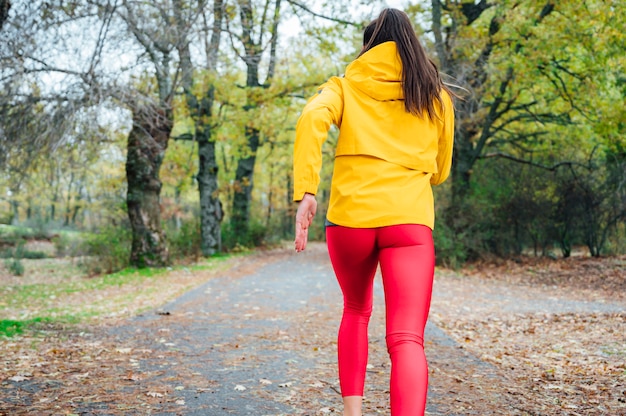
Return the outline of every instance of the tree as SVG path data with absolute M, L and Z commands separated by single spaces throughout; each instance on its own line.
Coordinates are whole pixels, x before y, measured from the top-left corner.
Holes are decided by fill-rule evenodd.
M 261 16 L 257 16 L 251 0 L 239 0 L 238 4 L 241 33 L 237 35 L 234 31 L 229 30 L 231 42 L 236 38 L 241 45 L 241 50 L 236 52 L 246 66 L 246 82 L 245 86 L 247 95 L 244 111 L 249 112 L 256 108 L 259 104 L 259 90 L 270 87 L 274 76 L 276 63 L 276 47 L 278 40 L 278 26 L 280 19 L 280 12 L 281 0 L 263 0 Z M 244 237 L 248 235 L 250 207 L 256 158 L 256 154 L 260 144 L 260 129 L 250 121 L 245 127 L 246 147 L 238 161 L 235 175 L 234 194 L 230 221 L 232 230 L 238 235 Z M 269 47 L 269 57 L 267 61 L 267 74 L 262 84 L 260 77 L 262 53 Z M 264 44 L 269 36 L 268 45 Z M 257 34 L 254 38 L 255 29 Z
M 234 51 L 244 64 L 246 72 L 245 82 L 246 99 L 243 109 L 247 115 L 243 129 L 246 143 L 241 147 L 235 174 L 230 224 L 232 232 L 243 240 L 247 238 L 249 228 L 255 169 L 259 148 L 265 143 L 272 140 L 267 131 L 260 121 L 269 122 L 263 115 L 272 112 L 272 107 L 287 105 L 284 98 L 304 93 L 307 98 L 312 94 L 311 89 L 321 83 L 330 75 L 334 75 L 344 70 L 344 66 L 335 62 L 318 72 L 315 77 L 305 77 L 298 79 L 290 74 L 276 78 L 276 72 L 281 62 L 278 56 L 279 25 L 286 14 L 282 0 L 266 0 L 255 2 L 248 0 L 241 0 L 237 2 L 240 27 L 237 33 L 232 27 L 232 19 L 227 21 L 227 29 Z M 305 36 L 313 38 L 314 46 L 310 44 L 309 55 L 300 55 L 294 50 L 291 55 L 296 55 L 300 65 L 305 67 L 310 65 L 311 55 L 320 51 L 324 54 L 332 54 L 339 55 L 342 48 L 352 48 L 355 30 L 361 28 L 362 23 L 348 3 L 332 2 L 323 5 L 323 11 L 319 12 L 301 2 L 290 0 L 286 0 L 294 15 L 305 28 Z M 320 25 L 321 20 L 329 22 L 333 25 Z M 349 54 L 352 58 L 355 54 L 352 49 Z
M 83 73 L 64 65 L 64 57 L 70 63 L 72 52 L 68 46 L 72 33 L 58 29 L 66 20 L 76 21 L 82 18 L 89 19 L 89 11 L 68 10 L 55 2 L 10 2 L 4 1 L 0 5 L 0 16 L 3 24 L 2 31 L 3 40 L 0 44 L 0 79 L 3 85 L 0 95 L 0 168 L 9 175 L 8 184 L 11 194 L 14 216 L 17 220 L 20 190 L 25 177 L 29 174 L 32 163 L 41 154 L 53 152 L 68 136 L 75 127 L 82 110 L 88 103 L 87 94 L 81 89 Z M 62 90 L 50 88 L 50 79 L 68 86 Z M 11 15 L 8 19 L 8 8 L 11 7 Z M 86 46 L 85 53 L 90 51 Z
M 116 90 L 116 98 L 132 112 L 132 127 L 128 135 L 127 148 L 126 173 L 128 186 L 126 199 L 129 218 L 133 235 L 130 261 L 134 266 L 143 267 L 165 266 L 169 261 L 166 240 L 161 226 L 160 205 L 161 182 L 159 178 L 159 171 L 168 143 L 173 125 L 173 113 L 171 105 L 174 94 L 174 89 L 172 61 L 178 39 L 171 34 L 169 25 L 173 17 L 172 6 L 167 2 L 136 3 L 124 0 L 120 7 L 113 8 L 106 2 L 99 5 L 105 16 L 109 10 L 113 11 L 143 50 L 156 82 L 144 78 L 130 94 L 120 89 Z
M 178 49 L 181 65 L 181 82 L 184 93 L 187 112 L 193 123 L 191 138 L 198 143 L 198 172 L 196 176 L 200 198 L 200 218 L 201 248 L 203 255 L 209 256 L 221 251 L 221 230 L 220 223 L 223 217 L 222 205 L 218 195 L 218 165 L 216 156 L 215 139 L 213 132 L 213 110 L 215 98 L 215 89 L 213 82 L 215 78 L 218 53 L 222 30 L 222 23 L 224 12 L 224 5 L 222 0 L 214 0 L 213 5 L 213 25 L 209 28 L 205 11 L 206 1 L 198 1 L 196 13 L 202 17 L 203 24 L 200 32 L 203 40 L 206 63 L 202 69 L 198 70 L 192 62 L 189 37 L 185 35 L 178 44 Z M 191 19 L 185 19 L 182 14 L 185 9 L 182 0 L 174 0 L 176 20 L 179 34 L 188 33 L 191 28 L 187 25 Z M 194 83 L 194 76 L 202 78 Z M 199 89 L 199 98 L 195 90 Z M 203 78 L 209 82 L 201 82 Z
M 469 90 L 470 94 L 462 100 L 457 100 L 457 123 L 455 137 L 454 165 L 452 175 L 454 201 L 462 200 L 468 193 L 472 171 L 476 162 L 484 155 L 491 144 L 497 141 L 514 143 L 519 147 L 538 136 L 538 132 L 518 134 L 509 130 L 521 122 L 562 122 L 567 119 L 565 115 L 543 113 L 538 101 L 522 93 L 527 86 L 516 83 L 517 69 L 506 60 L 502 66 L 497 66 L 503 53 L 525 53 L 524 45 L 532 35 L 532 29 L 540 24 L 555 10 L 555 4 L 551 1 L 544 2 L 543 6 L 524 2 L 513 3 L 509 2 L 489 3 L 484 0 L 476 2 L 465 2 L 432 0 L 432 27 L 435 40 L 435 47 L 442 71 L 447 74 Z M 524 16 L 521 25 L 527 26 L 527 32 L 505 38 L 499 38 L 505 25 L 516 26 L 515 12 Z M 449 24 L 443 27 L 444 11 Z M 477 45 L 478 51 L 471 50 L 469 45 Z
M 477 201 L 482 197 L 475 192 L 490 180 L 481 176 L 505 171 L 509 161 L 528 167 L 524 172 L 528 177 L 508 177 L 510 181 L 528 181 L 544 172 L 554 173 L 546 176 L 554 180 L 565 176 L 566 171 L 574 169 L 589 175 L 597 168 L 598 154 L 593 154 L 603 140 L 592 127 L 607 118 L 604 102 L 614 103 L 617 98 L 611 91 L 615 88 L 616 57 L 621 56 L 613 49 L 624 42 L 624 35 L 610 29 L 616 22 L 624 22 L 623 10 L 616 3 L 591 0 L 582 2 L 526 1 L 452 1 L 432 0 L 430 4 L 434 50 L 440 67 L 450 82 L 461 86 L 465 90 L 455 90 L 462 96 L 456 102 L 455 148 L 450 201 L 444 213 L 444 225 L 451 227 L 456 235 L 488 235 L 494 231 L 486 216 L 481 224 L 477 219 L 477 211 L 486 208 Z M 558 202 L 553 183 L 546 186 L 545 193 L 529 193 L 522 187 L 508 187 L 525 194 L 510 194 L 509 200 L 525 201 L 528 207 L 551 205 L 548 214 Z M 536 221 L 527 217 L 518 229 L 536 229 L 535 237 L 551 238 L 549 230 L 539 230 L 547 221 Z M 472 251 L 482 245 L 466 242 L 466 249 Z M 489 209 L 497 209 L 498 201 L 492 200 Z M 508 209 L 507 200 L 501 208 Z M 502 167 L 494 170 L 495 163 Z
M 494 3 L 485 1 L 467 2 L 432 0 L 432 25 L 437 55 L 442 71 L 469 90 L 468 96 L 457 102 L 457 121 L 455 159 L 453 174 L 453 194 L 462 199 L 468 192 L 473 169 L 478 160 L 489 157 L 499 157 L 528 162 L 546 137 L 550 125 L 564 127 L 572 125 L 575 114 L 586 114 L 591 102 L 586 93 L 593 90 L 592 81 L 601 70 L 602 63 L 590 59 L 594 52 L 586 49 L 585 39 L 593 36 L 593 18 L 588 9 L 598 7 L 602 2 L 592 1 L 577 3 L 523 1 L 519 2 L 506 1 Z

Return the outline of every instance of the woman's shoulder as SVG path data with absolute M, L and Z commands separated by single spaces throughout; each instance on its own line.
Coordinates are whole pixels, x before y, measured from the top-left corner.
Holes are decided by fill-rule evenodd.
M 450 92 L 445 88 L 442 88 L 440 91 L 440 95 L 441 99 L 445 106 L 453 105 L 452 104 L 452 96 Z
M 343 83 L 346 79 L 342 76 L 333 76 L 328 79 L 325 83 L 320 86 L 320 88 L 332 88 L 336 89 L 339 88 L 339 89 L 343 88 Z
M 316 94 L 311 98 L 324 94 L 333 93 L 341 95 L 343 88 L 342 82 L 342 78 L 336 76 L 332 76 L 334 77 L 329 78 L 326 82 L 318 86 L 316 90 Z

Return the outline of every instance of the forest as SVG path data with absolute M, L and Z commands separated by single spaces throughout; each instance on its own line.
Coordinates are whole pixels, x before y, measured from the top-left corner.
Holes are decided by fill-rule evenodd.
M 581 253 L 594 257 L 624 254 L 626 247 L 626 9 L 618 0 L 481 0 L 386 1 L 208 0 L 0 0 L 0 224 L 0 247 L 10 269 L 19 275 L 19 258 L 38 255 L 23 248 L 20 241 L 45 238 L 54 242 L 58 255 L 87 256 L 94 272 L 112 272 L 128 266 L 163 267 L 182 259 L 205 257 L 293 239 L 295 206 L 292 200 L 292 149 L 298 112 L 319 85 L 332 75 L 340 75 L 360 50 L 363 27 L 386 6 L 405 9 L 426 49 L 457 97 L 454 159 L 451 177 L 435 190 L 437 217 L 434 235 L 438 262 L 453 268 L 478 259 L 521 256 L 567 257 Z M 336 131 L 332 129 L 325 145 L 318 215 L 311 237 L 322 241 L 324 209 L 327 202 Z

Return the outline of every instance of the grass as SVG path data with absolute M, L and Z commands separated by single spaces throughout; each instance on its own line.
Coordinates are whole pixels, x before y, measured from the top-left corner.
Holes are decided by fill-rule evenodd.
M 227 266 L 227 260 L 236 256 L 219 256 L 186 266 L 177 266 L 159 269 L 145 269 L 128 268 L 112 274 L 93 277 L 87 277 L 73 264 L 67 261 L 39 260 L 32 260 L 27 269 L 27 274 L 20 278 L 12 277 L 9 285 L 0 278 L 0 312 L 6 319 L 1 320 L 0 335 L 11 337 L 36 328 L 37 324 L 44 322 L 51 324 L 71 324 L 82 323 L 95 319 L 102 319 L 133 315 L 160 306 L 210 278 L 212 272 L 221 270 Z
M 41 323 L 49 321 L 48 319 L 39 317 L 31 319 L 22 321 L 10 320 L 0 320 L 0 336 L 11 337 L 15 335 L 23 333 L 25 329 L 29 329 Z
M 89 275 L 82 263 L 88 257 L 77 257 L 81 253 L 73 251 L 76 242 L 87 234 L 73 231 L 40 229 L 36 227 L 0 225 L 0 241 L 4 242 L 6 252 L 4 257 L 13 257 L 19 248 L 19 261 L 24 273 L 11 272 L 8 262 L 0 263 L 0 337 L 12 337 L 25 333 L 37 334 L 44 324 L 49 326 L 84 323 L 129 316 L 159 307 L 192 288 L 206 281 L 214 271 L 223 269 L 229 260 L 238 255 L 220 255 L 191 264 L 158 269 L 146 268 L 142 269 L 128 268 L 115 273 L 96 276 Z M 45 259 L 42 255 L 23 256 L 28 250 L 34 251 L 40 249 L 50 253 Z M 50 236 L 57 236 L 50 242 Z

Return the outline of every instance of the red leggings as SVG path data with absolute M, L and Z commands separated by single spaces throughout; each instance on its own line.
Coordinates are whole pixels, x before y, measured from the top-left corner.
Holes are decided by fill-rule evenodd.
M 431 230 L 428 226 L 408 224 L 365 229 L 330 226 L 326 228 L 328 250 L 332 264 L 344 297 L 344 309 L 338 336 L 338 350 L 339 374 L 342 396 L 362 396 L 368 357 L 368 326 L 373 304 L 373 281 L 378 264 L 380 264 L 385 295 L 386 315 L 386 342 L 391 361 L 390 399 L 392 416 L 424 415 L 428 381 L 428 371 L 423 342 L 423 337 L 430 306 L 434 272 L 434 249 Z

